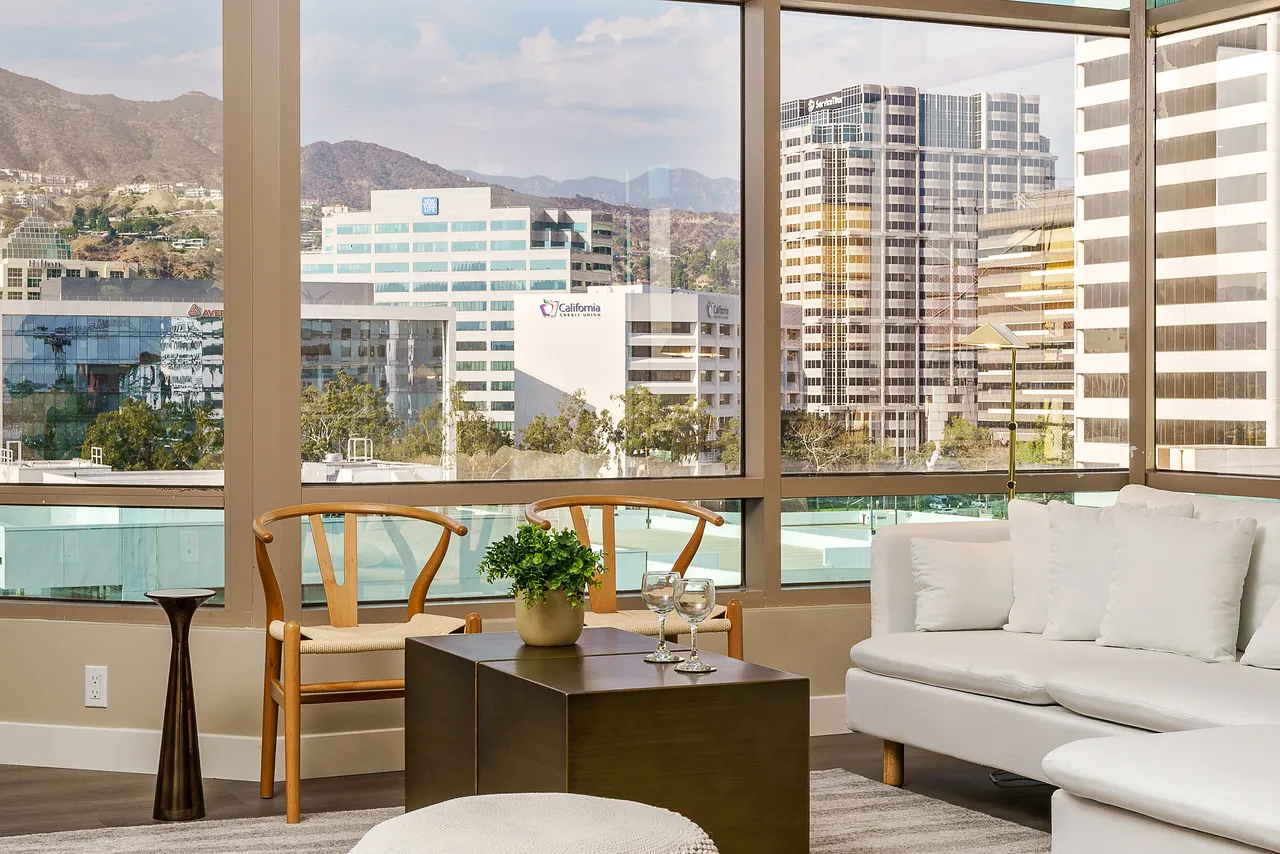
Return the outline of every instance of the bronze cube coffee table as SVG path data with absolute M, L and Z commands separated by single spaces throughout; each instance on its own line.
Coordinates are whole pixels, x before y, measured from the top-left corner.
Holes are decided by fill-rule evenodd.
M 406 808 L 412 810 L 458 796 L 512 792 L 560 791 L 637 801 L 678 811 L 705 829 L 723 854 L 794 854 L 808 851 L 809 685 L 806 678 L 711 654 L 702 657 L 720 669 L 711 674 L 686 674 L 641 660 L 655 640 L 610 629 L 586 629 L 578 646 L 555 648 L 526 648 L 513 633 L 414 638 L 406 645 Z

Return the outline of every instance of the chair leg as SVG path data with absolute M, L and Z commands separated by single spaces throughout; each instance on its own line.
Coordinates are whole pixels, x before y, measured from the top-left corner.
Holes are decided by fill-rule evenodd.
M 885 740 L 883 744 L 883 782 L 887 785 L 898 787 L 904 786 L 904 747 L 902 743 Z
M 286 804 L 287 824 L 300 823 L 300 659 L 300 625 L 295 621 L 289 621 L 285 627 L 285 637 L 283 645 L 283 684 L 284 688 Z
M 472 612 L 466 616 L 465 634 L 477 634 L 482 633 L 483 629 L 482 618 L 480 614 Z
M 744 660 L 743 641 L 743 621 L 742 602 L 737 599 L 732 599 L 727 604 L 726 614 L 730 622 L 730 629 L 728 637 L 728 656 L 740 660 Z
M 264 681 L 260 782 L 260 797 L 265 798 L 272 798 L 274 794 L 274 780 L 279 708 L 272 694 L 273 679 L 279 678 L 282 644 L 267 634 Z

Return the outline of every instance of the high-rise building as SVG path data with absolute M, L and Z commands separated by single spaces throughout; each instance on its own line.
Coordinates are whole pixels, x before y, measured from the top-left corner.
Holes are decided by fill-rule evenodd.
M 1274 162 L 1280 105 L 1280 71 L 1272 60 L 1280 14 L 1267 14 L 1160 38 L 1157 48 L 1155 344 L 1156 440 L 1160 467 L 1259 473 L 1280 463 L 1264 449 L 1280 446 L 1275 277 L 1280 268 L 1277 231 L 1280 176 Z M 1129 246 L 1128 60 L 1125 41 L 1080 39 L 1077 48 L 1077 338 L 1076 463 L 1085 466 L 1129 465 L 1128 393 Z
M 613 227 L 610 215 L 588 209 L 570 210 L 503 204 L 491 187 L 446 189 L 372 191 L 369 211 L 335 211 L 323 218 L 321 250 L 302 253 L 302 278 L 312 282 L 374 282 L 377 305 L 451 306 L 457 313 L 455 348 L 468 404 L 488 414 L 498 428 L 510 431 L 515 427 L 515 297 L 522 293 L 554 298 L 584 292 L 591 285 L 607 284 L 612 280 Z
M 0 284 L 4 299 L 27 299 L 36 300 L 51 297 L 42 293 L 49 284 L 63 278 L 129 278 L 137 275 L 137 265 L 121 261 L 100 261 L 73 259 L 71 246 L 37 210 L 33 210 L 6 236 L 0 239 Z
M 1020 196 L 1054 188 L 1056 160 L 1040 130 L 1039 96 L 1013 93 L 929 94 L 912 87 L 866 84 L 782 104 L 783 236 L 783 299 L 803 306 L 803 367 L 806 410 L 834 415 L 867 427 L 870 437 L 904 453 L 917 450 L 926 439 L 938 439 L 951 416 L 977 419 L 977 356 L 956 345 L 977 323 L 978 211 L 1014 207 Z
M 1066 464 L 1072 449 L 1073 406 L 1075 391 L 1074 367 L 1075 251 L 1073 232 L 1075 195 L 1069 187 L 1026 196 L 1015 207 L 979 212 L 978 275 L 978 321 L 1004 324 L 1030 346 L 1019 353 L 1017 375 L 1019 440 L 1043 442 L 1046 462 Z M 1007 442 L 1010 392 L 1010 357 L 1007 351 L 978 351 L 978 425 Z

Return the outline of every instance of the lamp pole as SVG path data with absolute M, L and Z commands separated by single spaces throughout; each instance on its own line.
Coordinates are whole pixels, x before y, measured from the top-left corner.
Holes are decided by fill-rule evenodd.
M 1008 475 L 1007 488 L 1009 501 L 1014 500 L 1016 492 L 1016 434 L 1017 430 L 1016 415 L 1016 398 L 1017 348 L 1011 348 L 1010 413 L 1008 425 L 1009 437 Z

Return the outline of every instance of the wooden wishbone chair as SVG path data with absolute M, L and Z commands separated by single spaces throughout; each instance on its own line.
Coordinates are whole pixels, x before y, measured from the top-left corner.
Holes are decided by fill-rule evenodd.
M 450 634 L 464 629 L 468 634 L 482 631 L 480 614 L 471 613 L 465 619 L 424 613 L 427 592 L 445 557 L 452 534 L 465 537 L 468 529 L 456 520 L 435 512 L 402 505 L 340 502 L 288 506 L 262 514 L 253 522 L 256 562 L 266 598 L 267 617 L 260 788 L 261 798 L 273 798 L 278 708 L 284 707 L 286 799 L 287 823 L 300 822 L 300 706 L 304 704 L 403 698 L 404 679 L 311 683 L 301 682 L 301 656 L 305 654 L 343 654 L 403 649 L 408 637 Z M 443 530 L 436 545 L 409 592 L 406 623 L 358 624 L 358 566 L 357 521 L 362 516 L 394 517 L 432 522 Z M 303 626 L 295 620 L 285 621 L 282 592 L 267 547 L 274 539 L 267 527 L 277 521 L 307 517 L 320 569 L 329 620 L 326 626 Z M 343 581 L 338 584 L 323 520 L 325 515 L 343 516 Z
M 543 514 L 551 510 L 568 508 L 578 540 L 587 547 L 592 546 L 584 508 L 598 507 L 602 509 L 602 540 L 605 568 L 601 575 L 602 587 L 590 589 L 590 611 L 584 616 L 587 627 L 610 627 L 654 637 L 658 634 L 658 617 L 648 610 L 622 611 L 617 610 L 615 523 L 614 510 L 619 507 L 660 510 L 688 515 L 697 519 L 694 531 L 671 568 L 683 577 L 701 543 L 707 523 L 720 527 L 725 521 L 720 515 L 693 504 L 666 499 L 611 495 L 596 496 L 568 496 L 538 500 L 527 505 L 525 514 L 529 523 L 549 530 L 553 524 Z M 728 656 L 742 660 L 743 654 L 742 605 L 739 599 L 731 599 L 725 605 L 718 604 L 710 617 L 698 626 L 698 632 L 728 632 Z M 674 613 L 667 616 L 666 631 L 669 641 L 689 631 L 687 623 Z

